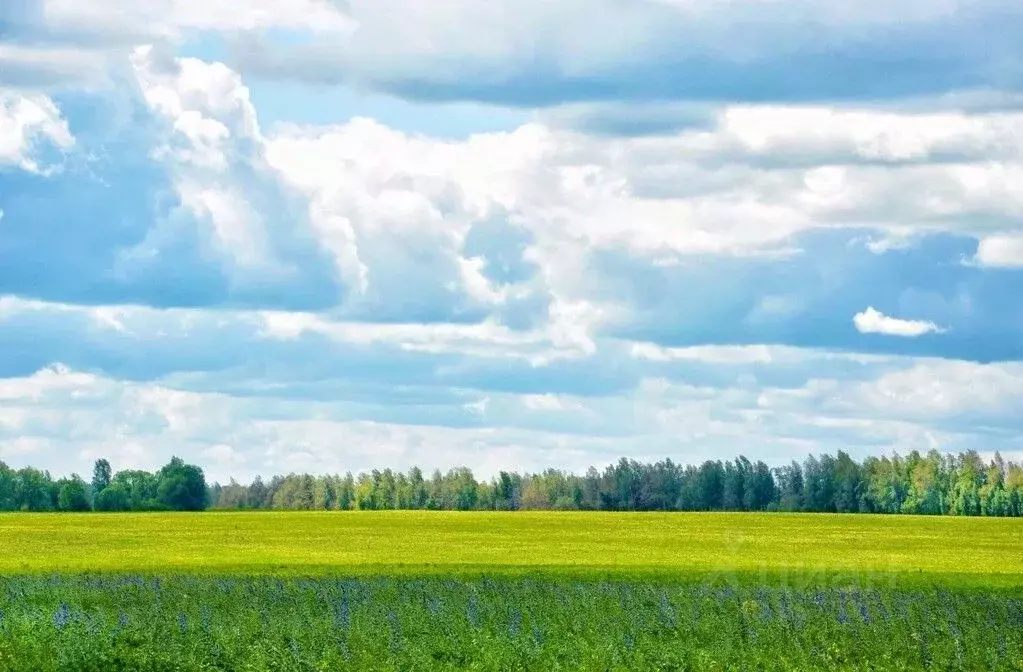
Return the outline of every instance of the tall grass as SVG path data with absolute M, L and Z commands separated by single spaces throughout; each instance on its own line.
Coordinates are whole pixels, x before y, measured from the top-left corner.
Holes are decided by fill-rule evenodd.
M 537 576 L 476 578 L 313 578 L 75 575 L 0 578 L 0 669 L 12 672 L 104 670 L 560 670 L 1023 670 L 1023 592 L 963 589 L 853 585 L 801 586 L 655 581 L 583 580 Z

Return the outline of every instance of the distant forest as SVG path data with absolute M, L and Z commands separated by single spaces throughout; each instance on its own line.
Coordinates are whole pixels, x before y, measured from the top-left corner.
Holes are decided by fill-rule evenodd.
M 624 458 L 600 471 L 591 467 L 583 476 L 551 469 L 538 474 L 501 472 L 489 481 L 478 481 L 467 467 L 425 475 L 418 467 L 403 473 L 388 469 L 342 475 L 291 474 L 245 484 L 207 485 L 201 468 L 176 458 L 156 473 L 129 469 L 113 474 L 107 460 L 97 460 L 90 483 L 76 475 L 54 481 L 49 474 L 29 467 L 15 471 L 0 461 L 0 511 L 119 511 L 233 509 L 326 510 L 432 509 L 437 510 L 595 510 L 618 511 L 756 511 L 1023 516 L 1023 466 L 1003 460 L 998 453 L 988 464 L 974 451 L 952 455 L 932 451 L 924 456 L 915 451 L 904 457 L 869 457 L 859 463 L 846 454 L 814 456 L 776 469 L 740 456 L 732 461 L 707 461 L 698 466 L 677 464 L 669 459 L 648 465 Z

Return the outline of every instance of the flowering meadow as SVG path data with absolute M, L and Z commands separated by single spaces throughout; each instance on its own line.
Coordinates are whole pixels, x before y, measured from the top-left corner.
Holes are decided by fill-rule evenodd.
M 551 576 L 322 578 L 55 575 L 0 578 L 0 669 L 13 672 L 149 670 L 775 670 L 1023 670 L 1023 592 L 905 586 L 773 586 L 727 582 L 561 578 Z
M 1018 519 L 996 518 L 743 513 L 457 512 L 228 512 L 121 514 L 0 514 L 0 672 L 156 671 L 519 670 L 1002 670 L 1023 672 L 1023 527 Z

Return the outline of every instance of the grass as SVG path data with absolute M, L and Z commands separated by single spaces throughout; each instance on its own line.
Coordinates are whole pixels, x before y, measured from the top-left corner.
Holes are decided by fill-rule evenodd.
M 328 575 L 442 575 L 548 573 L 568 575 L 757 577 L 836 576 L 887 577 L 921 582 L 944 581 L 968 586 L 1023 587 L 1023 521 L 1016 519 L 802 514 L 559 513 L 547 512 L 485 513 L 435 512 L 220 512 L 203 514 L 0 514 L 0 575 L 92 572 L 166 574 L 323 576 Z
M 408 670 L 639 670 L 1023 670 L 1023 520 L 982 518 L 753 514 L 358 512 L 215 512 L 200 514 L 0 514 L 0 670 L 7 672 L 82 672 Z
M 104 576 L 0 578 L 0 669 L 11 672 L 210 670 L 261 672 L 275 670 L 594 670 L 1023 670 L 1023 598 L 985 591 L 857 589 L 807 589 L 717 586 L 680 582 L 537 580 L 530 578 L 321 578 L 313 579 Z

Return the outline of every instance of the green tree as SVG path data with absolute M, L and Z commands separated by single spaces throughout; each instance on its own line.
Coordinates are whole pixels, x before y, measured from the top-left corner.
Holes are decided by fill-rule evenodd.
M 727 511 L 741 511 L 745 509 L 745 488 L 752 470 L 748 461 L 745 457 L 740 456 L 733 465 L 730 461 L 725 463 L 722 487 L 722 508 Z
M 94 498 L 97 495 L 103 490 L 110 485 L 112 478 L 112 471 L 110 463 L 105 459 L 102 458 L 95 461 L 93 470 L 93 474 L 91 484 L 91 493 Z
M 12 511 L 18 508 L 17 496 L 16 473 L 7 465 L 0 460 L 0 511 Z
M 26 467 L 16 472 L 16 503 L 19 510 L 41 512 L 54 510 L 56 504 L 54 493 L 54 484 L 49 474 L 30 467 Z
M 834 480 L 834 506 L 836 511 L 840 513 L 853 513 L 861 511 L 864 507 L 862 499 L 863 491 L 861 468 L 846 452 L 839 451 L 835 460 L 833 476 Z
M 173 510 L 192 511 L 204 510 L 207 506 L 207 490 L 204 473 L 198 466 L 186 464 L 178 457 L 173 457 L 169 463 L 162 468 L 158 474 L 157 498 L 160 503 Z
M 87 511 L 91 509 L 89 497 L 89 492 L 88 487 L 84 480 L 76 474 L 73 474 L 71 479 L 67 480 L 62 483 L 58 492 L 58 510 L 68 512 L 76 512 Z
M 95 510 L 105 512 L 121 512 L 130 510 L 130 502 L 129 493 L 121 483 L 112 482 L 109 486 L 103 489 L 94 499 L 94 506 Z
M 972 516 L 981 514 L 981 508 L 980 489 L 983 484 L 984 472 L 984 465 L 977 452 L 972 450 L 960 455 L 956 461 L 954 477 L 950 481 L 951 491 L 950 496 L 951 510 L 953 514 Z
M 339 482 L 337 498 L 335 504 L 337 509 L 342 510 L 351 510 L 355 505 L 355 483 L 354 478 L 349 471 Z
M 900 511 L 906 513 L 928 515 L 934 515 L 944 513 L 945 488 L 944 484 L 943 465 L 940 454 L 932 450 L 927 456 L 921 457 L 914 452 L 907 458 L 908 480 L 907 494 Z
M 355 499 L 356 505 L 359 510 L 377 510 L 376 489 L 373 476 L 367 473 L 360 473 L 357 480 L 355 488 Z
M 1011 507 L 1010 497 L 1005 488 L 1006 465 L 998 452 L 984 474 L 984 482 L 979 491 L 982 513 L 987 516 L 1005 516 Z
M 804 507 L 803 501 L 804 483 L 802 468 L 797 462 L 793 461 L 790 465 L 783 466 L 776 471 L 776 478 L 778 483 L 779 497 L 779 508 L 783 511 L 801 511 Z
M 723 505 L 723 494 L 724 468 L 720 461 L 706 461 L 698 470 L 695 480 L 695 495 L 694 508 L 701 511 L 720 510 Z
M 810 455 L 804 463 L 804 494 L 803 498 L 804 510 L 814 512 L 835 512 L 835 459 L 826 453 L 819 458 Z
M 124 470 L 116 473 L 112 479 L 111 483 L 121 485 L 128 498 L 128 509 L 134 511 L 144 511 L 171 508 L 159 501 L 157 497 L 158 478 L 152 473 L 141 470 Z
M 778 494 L 774 479 L 769 468 L 766 463 L 759 461 L 753 466 L 749 476 L 749 482 L 745 488 L 746 510 L 760 511 L 767 510 L 777 498 Z

